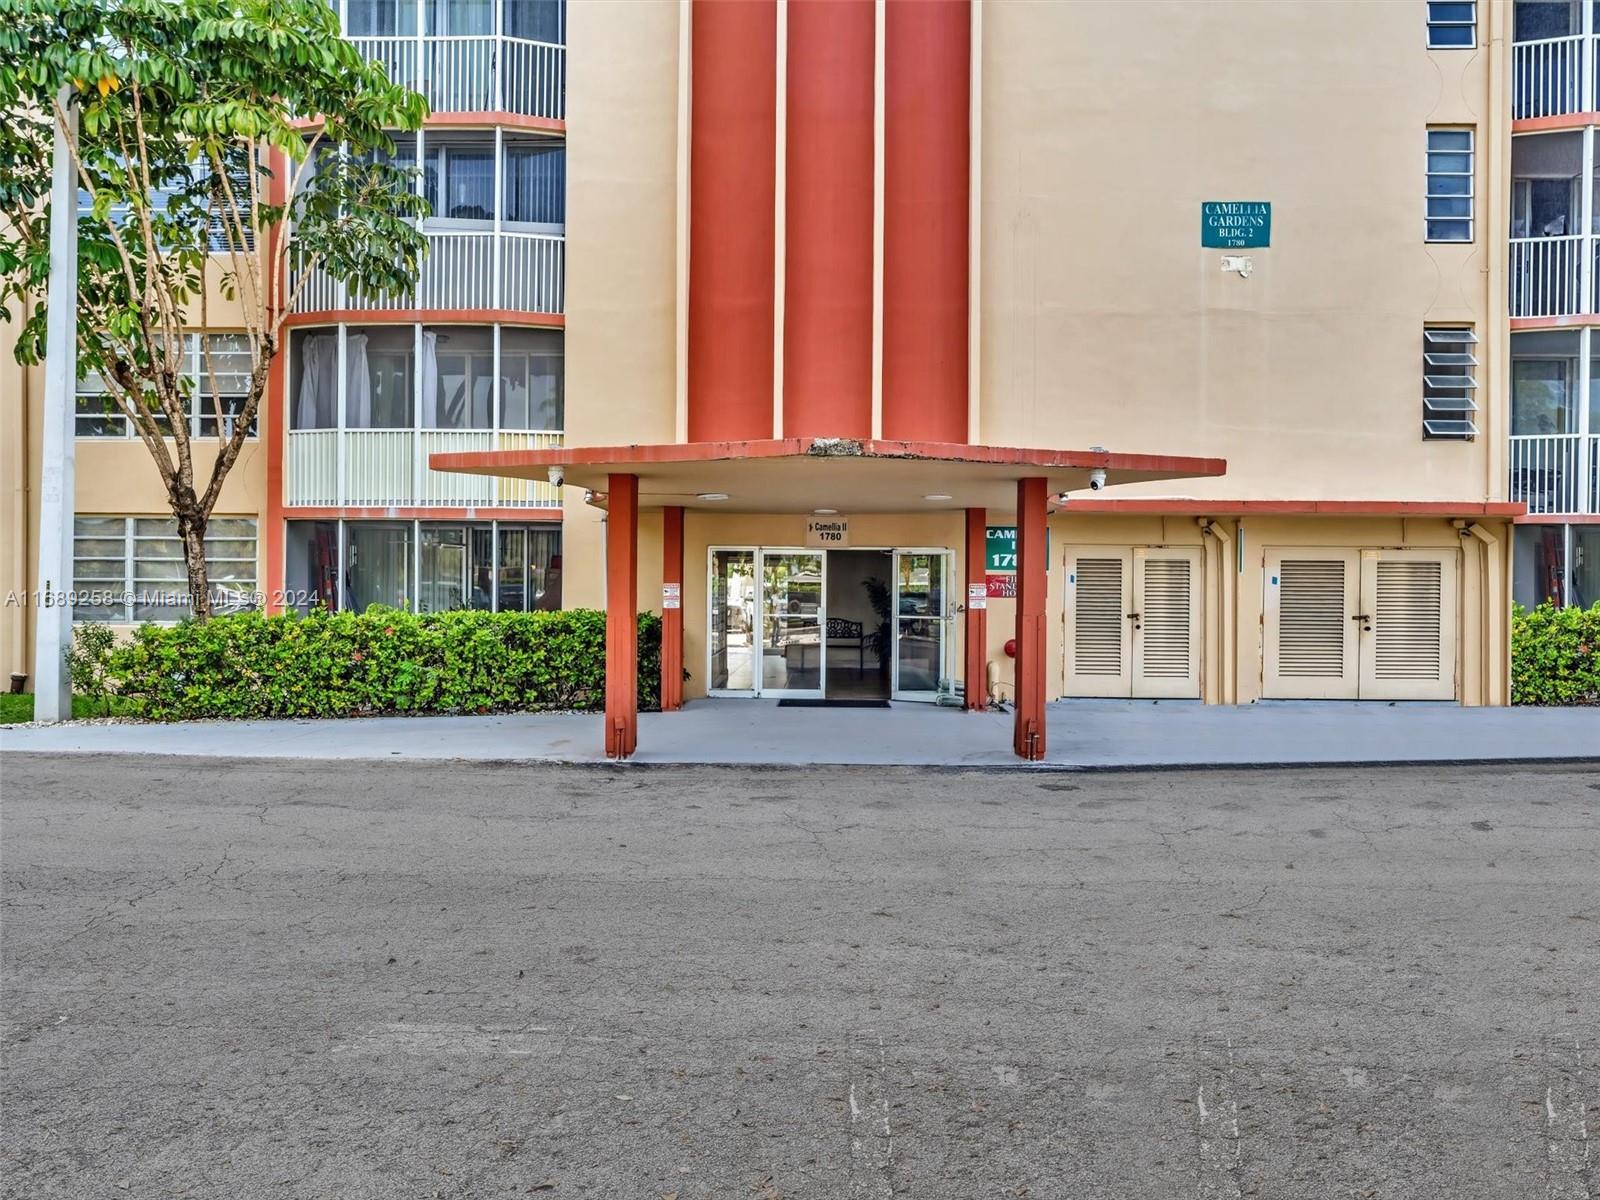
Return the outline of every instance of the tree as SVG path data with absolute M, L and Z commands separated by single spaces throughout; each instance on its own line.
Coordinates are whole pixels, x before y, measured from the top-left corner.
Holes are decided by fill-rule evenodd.
M 0 319 L 21 313 L 17 358 L 38 363 L 44 352 L 48 279 L 50 154 L 56 128 L 69 128 L 56 96 L 70 87 L 80 127 L 70 146 L 80 186 L 77 348 L 80 375 L 96 374 L 104 384 L 108 408 L 130 421 L 159 472 L 183 545 L 193 615 L 204 621 L 212 608 L 204 548 L 207 523 L 261 405 L 273 359 L 283 346 L 283 321 L 314 268 L 325 272 L 358 295 L 409 291 L 426 245 L 417 223 L 428 211 L 408 172 L 393 165 L 390 130 L 414 131 L 428 114 L 423 97 L 396 83 L 340 35 L 336 13 L 326 0 L 0 0 L 0 226 Z M 207 471 L 188 420 L 196 381 L 184 368 L 185 331 L 208 326 L 214 289 L 240 314 L 251 369 L 241 405 L 223 412 L 212 347 L 205 341 L 200 354 L 214 421 L 215 454 Z

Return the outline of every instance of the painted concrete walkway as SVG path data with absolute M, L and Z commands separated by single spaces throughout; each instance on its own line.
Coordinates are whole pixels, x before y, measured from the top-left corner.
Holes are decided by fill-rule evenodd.
M 1067 701 L 1049 706 L 1049 767 L 1067 768 L 1404 762 L 1457 762 L 1600 758 L 1600 709 L 1470 709 L 1437 704 L 1265 703 L 1238 708 L 1185 702 Z M 0 729 L 0 750 L 49 753 L 94 752 L 278 758 L 524 760 L 603 763 L 600 716 L 584 714 L 520 714 L 503 716 L 386 718 L 267 722 L 198 722 L 170 725 L 88 724 Z M 717 699 L 692 702 L 679 713 L 642 715 L 637 764 L 904 765 L 1029 769 L 1010 753 L 1010 714 L 970 714 L 918 704 L 897 704 L 886 710 L 778 708 L 772 701 Z

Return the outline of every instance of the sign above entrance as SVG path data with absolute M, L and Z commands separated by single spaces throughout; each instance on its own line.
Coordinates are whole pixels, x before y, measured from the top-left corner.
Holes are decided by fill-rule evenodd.
M 1202 205 L 1202 247 L 1227 249 L 1246 248 L 1264 248 L 1270 245 L 1271 221 L 1271 202 L 1249 201 L 1204 201 Z
M 987 526 L 986 531 L 986 570 L 991 572 L 1000 571 L 1016 571 L 1018 555 L 1017 546 L 1017 531 L 1015 526 Z M 1046 557 L 1049 553 L 1049 532 L 1047 528 L 1046 533 Z
M 849 546 L 848 525 L 848 518 L 835 516 L 823 517 L 814 516 L 807 519 L 806 546 L 813 548 L 840 548 Z

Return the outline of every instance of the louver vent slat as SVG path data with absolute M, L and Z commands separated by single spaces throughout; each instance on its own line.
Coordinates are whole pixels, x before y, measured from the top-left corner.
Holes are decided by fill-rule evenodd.
M 1186 678 L 1190 673 L 1191 564 L 1188 560 L 1151 558 L 1143 563 L 1143 595 L 1141 611 L 1143 675 L 1156 678 Z
M 1376 610 L 1374 614 L 1375 653 L 1374 674 L 1380 680 L 1439 680 L 1442 668 L 1442 643 L 1441 612 L 1443 579 L 1441 563 L 1425 561 L 1381 561 L 1376 564 Z
M 1345 670 L 1344 639 L 1346 635 L 1345 588 L 1345 562 L 1338 560 L 1284 560 L 1279 569 L 1278 674 L 1283 677 L 1339 679 Z
M 1075 563 L 1076 593 L 1074 643 L 1075 673 L 1081 676 L 1120 676 L 1123 671 L 1123 637 L 1125 625 L 1123 561 L 1119 558 L 1080 558 Z

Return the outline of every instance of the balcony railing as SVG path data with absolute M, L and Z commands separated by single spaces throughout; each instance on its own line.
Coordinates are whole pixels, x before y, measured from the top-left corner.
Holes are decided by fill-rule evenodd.
M 1595 110 L 1594 64 L 1596 37 L 1580 35 L 1513 43 L 1513 119 L 1539 118 Z
M 429 250 L 414 291 L 402 295 L 352 296 L 320 268 L 315 269 L 296 302 L 295 311 L 437 309 L 496 309 L 556 315 L 564 311 L 564 239 L 563 235 L 502 231 L 428 231 Z
M 1596 312 L 1593 282 L 1586 297 L 1583 281 L 1585 259 L 1593 263 L 1597 250 L 1597 236 L 1573 234 L 1564 236 L 1510 239 L 1509 314 L 1513 317 L 1537 317 L 1570 315 Z
M 350 39 L 368 58 L 383 63 L 391 79 L 422 93 L 436 112 L 506 112 L 555 120 L 564 120 L 565 46 L 510 36 L 358 36 Z
M 1551 434 L 1547 435 L 1514 435 L 1510 438 L 1509 471 L 1511 500 L 1525 502 L 1532 515 L 1600 513 L 1600 435 Z
M 363 429 L 359 430 L 311 429 L 287 432 L 285 502 L 288 507 L 389 506 L 460 507 L 560 507 L 560 489 L 543 480 L 528 480 L 437 472 L 427 469 L 428 457 L 433 453 L 558 448 L 564 439 L 560 432 Z

